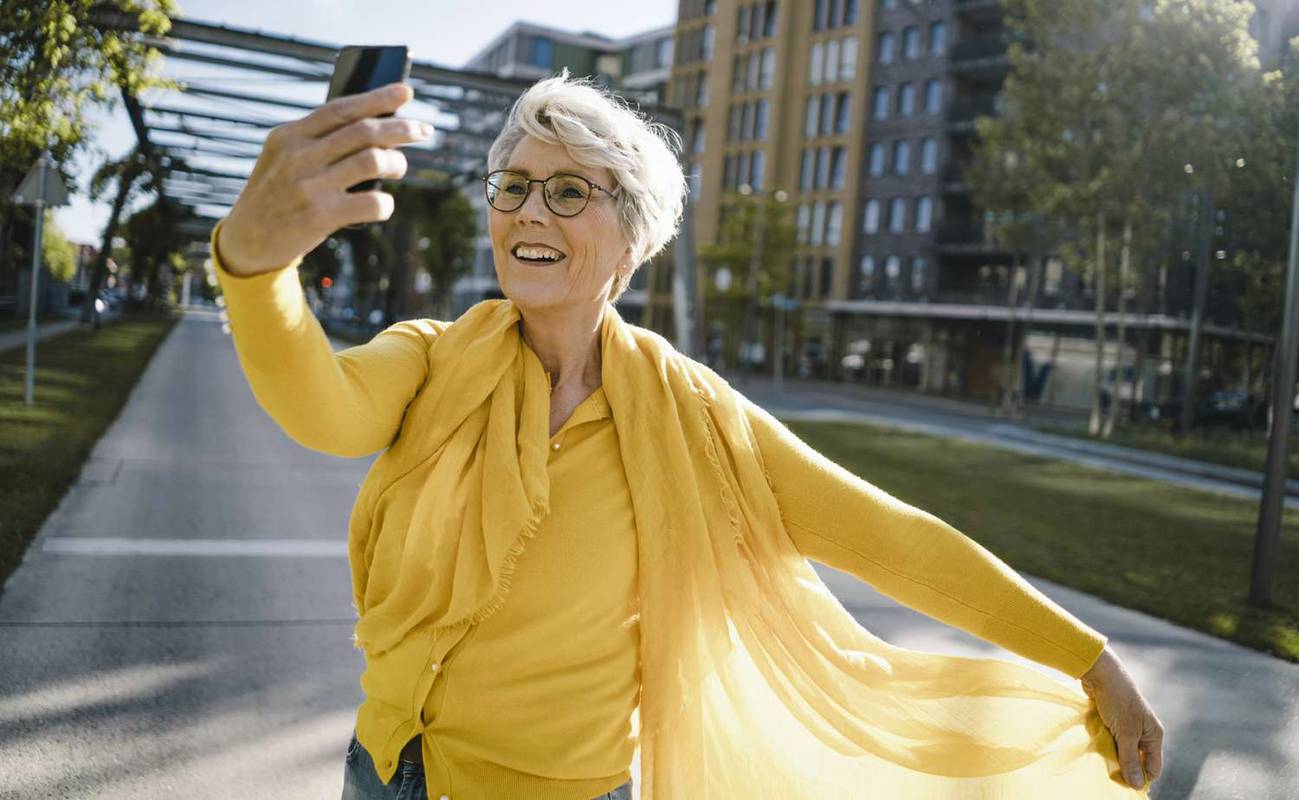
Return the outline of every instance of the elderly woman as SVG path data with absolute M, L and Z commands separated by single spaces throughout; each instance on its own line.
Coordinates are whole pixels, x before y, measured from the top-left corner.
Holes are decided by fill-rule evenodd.
M 393 324 L 366 344 L 335 352 L 305 303 L 297 272 L 301 257 L 344 224 L 386 220 L 394 209 L 390 194 L 346 190 L 364 179 L 402 177 L 407 163 L 397 148 L 428 137 L 428 128 L 389 115 L 412 97 L 401 84 L 337 100 L 273 130 L 240 199 L 212 233 L 212 251 L 240 363 L 259 403 L 292 439 L 309 448 L 348 458 L 383 451 L 369 470 L 350 519 L 348 539 L 364 696 L 346 758 L 343 798 L 628 798 L 638 749 L 642 798 L 1113 798 L 1142 796 L 1161 768 L 1162 727 L 1101 635 L 1057 606 L 971 538 L 838 467 L 661 336 L 623 321 L 613 306 L 634 272 L 674 236 L 686 192 L 672 134 L 593 85 L 564 75 L 539 82 L 520 97 L 490 152 L 484 182 L 496 272 L 506 300 L 483 300 L 454 321 L 410 320 Z M 899 602 L 1081 681 L 1081 689 L 1009 660 L 949 656 L 897 648 L 868 633 L 826 590 L 807 558 L 850 572 Z

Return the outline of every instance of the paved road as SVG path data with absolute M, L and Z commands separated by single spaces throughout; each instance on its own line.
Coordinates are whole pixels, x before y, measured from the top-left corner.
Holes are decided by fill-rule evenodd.
M 346 516 L 371 459 L 337 459 L 306 451 L 289 441 L 255 404 L 214 312 L 192 310 L 163 344 L 128 403 L 0 596 L 0 798 L 185 798 L 191 800 L 326 798 L 339 796 L 344 751 L 360 695 L 361 655 L 350 646 L 353 615 L 345 554 Z M 1299 798 L 1299 667 L 1104 602 L 1030 575 L 1026 579 L 1108 637 L 1164 720 L 1169 735 L 1166 771 L 1151 795 L 1158 799 Z M 864 626 L 897 645 L 929 651 L 1023 659 L 895 604 L 850 576 L 818 565 L 819 574 Z

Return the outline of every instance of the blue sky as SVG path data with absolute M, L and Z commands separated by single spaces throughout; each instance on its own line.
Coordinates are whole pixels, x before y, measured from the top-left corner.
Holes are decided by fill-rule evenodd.
M 397 0 L 364 3 L 354 0 L 190 0 L 180 3 L 183 18 L 331 44 L 406 44 L 415 60 L 459 67 L 514 21 L 523 20 L 574 30 L 587 30 L 618 37 L 675 22 L 678 0 L 638 0 L 634 2 L 611 2 L 607 0 L 557 0 L 543 4 L 530 0 L 491 0 L 472 2 Z M 108 212 L 108 203 L 91 203 L 86 196 L 86 183 L 95 166 L 109 156 L 118 157 L 134 146 L 134 135 L 120 101 L 111 113 L 92 113 L 88 122 L 94 130 L 88 151 L 73 168 L 77 182 L 70 205 L 56 210 L 57 223 L 71 241 L 99 244 Z M 190 62 L 170 62 L 163 66 L 164 75 L 189 78 L 215 75 L 219 69 Z

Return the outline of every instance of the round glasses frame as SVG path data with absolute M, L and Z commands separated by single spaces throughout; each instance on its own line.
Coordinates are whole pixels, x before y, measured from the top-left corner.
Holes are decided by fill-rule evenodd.
M 531 192 L 532 184 L 541 182 L 543 201 L 548 209 L 557 216 L 566 217 L 573 217 L 581 213 L 589 204 L 593 194 L 593 190 L 597 189 L 609 196 L 613 196 L 618 190 L 610 191 L 582 176 L 571 173 L 556 173 L 545 179 L 532 179 L 512 170 L 502 170 L 494 171 L 481 178 L 484 186 L 484 191 L 487 201 L 494 209 L 507 213 L 516 211 L 523 206 Z M 546 185 L 553 179 L 563 177 L 576 179 L 588 184 L 588 193 L 582 207 L 571 213 L 565 213 L 558 210 L 551 204 L 551 194 Z M 489 181 L 495 176 L 501 174 L 514 174 L 526 181 L 526 187 L 525 193 L 519 200 L 518 204 L 511 208 L 502 208 L 492 201 L 491 193 L 489 189 Z

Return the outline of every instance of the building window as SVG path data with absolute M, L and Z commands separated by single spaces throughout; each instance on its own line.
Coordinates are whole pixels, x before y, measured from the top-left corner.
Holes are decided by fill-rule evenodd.
M 807 102 L 805 121 L 805 138 L 813 138 L 817 132 L 817 126 L 819 118 L 820 95 L 813 95 L 808 97 Z
M 529 61 L 532 65 L 539 67 L 548 69 L 552 67 L 553 51 L 553 43 L 549 38 L 535 35 L 532 39 L 532 48 Z
M 762 50 L 760 61 L 759 89 L 767 89 L 771 88 L 773 80 L 774 64 L 774 52 L 772 48 L 768 47 Z
M 937 114 L 941 111 L 942 97 L 942 85 L 940 81 L 936 79 L 931 79 L 926 82 L 925 93 L 925 108 L 927 113 L 932 114 Z
M 742 108 L 740 104 L 732 104 L 729 112 L 727 141 L 736 141 L 740 138 L 741 132 Z
M 831 40 L 825 43 L 824 74 L 824 82 L 829 83 L 837 81 L 839 77 L 838 73 L 839 69 L 839 42 L 836 40 Z
M 797 210 L 797 219 L 798 241 L 799 244 L 806 244 L 808 240 L 811 210 L 808 204 L 800 204 Z
M 728 189 L 734 187 L 734 158 L 731 154 L 724 157 L 722 183 L 723 188 Z
M 759 140 L 765 140 L 767 135 L 768 113 L 768 101 L 765 99 L 759 99 L 756 103 L 754 137 Z
M 936 139 L 932 137 L 927 137 L 922 140 L 921 153 L 921 166 L 923 174 L 934 174 L 937 168 L 938 154 L 938 147 Z
M 843 23 L 845 26 L 854 24 L 856 20 L 857 16 L 858 5 L 857 0 L 844 0 L 843 15 Z
M 765 151 L 761 150 L 757 150 L 752 154 L 751 173 L 750 183 L 753 190 L 758 191 L 762 190 L 764 184 L 765 170 Z
M 751 7 L 747 5 L 740 5 L 737 11 L 737 27 L 736 42 L 742 44 L 748 42 L 749 20 L 749 16 Z
M 777 6 L 775 0 L 769 0 L 765 5 L 765 12 L 763 16 L 763 29 L 762 34 L 764 38 L 770 38 L 775 34 L 776 28 L 776 24 Z
M 830 258 L 823 258 L 821 262 L 820 287 L 820 297 L 825 298 L 830 294 L 833 275 L 833 260 Z
M 930 27 L 929 48 L 931 56 L 943 56 L 945 48 L 945 23 L 941 22 L 933 22 Z
M 896 197 L 891 199 L 890 203 L 889 220 L 889 231 L 892 233 L 903 233 L 905 230 L 905 217 L 906 203 L 904 198 Z
M 911 291 L 915 294 L 924 294 L 927 287 L 927 274 L 928 268 L 927 261 L 924 257 L 916 256 L 912 258 L 911 271 Z
M 840 202 L 835 201 L 830 203 L 828 207 L 827 222 L 827 229 L 825 239 L 825 244 L 829 246 L 837 246 L 841 243 L 842 227 L 842 206 Z
M 829 27 L 828 13 L 829 9 L 829 0 L 815 0 L 813 22 L 813 31 L 819 31 L 824 30 Z
M 830 152 L 828 147 L 822 147 L 817 150 L 816 162 L 817 171 L 814 188 L 819 190 L 829 187 L 830 171 Z
M 808 258 L 803 266 L 803 288 L 802 297 L 807 298 L 812 295 L 812 280 L 814 276 L 813 263 L 812 259 Z
M 885 172 L 885 164 L 886 154 L 884 144 L 877 142 L 870 145 L 869 156 L 869 174 L 872 176 L 882 176 Z
M 751 89 L 759 88 L 760 83 L 760 70 L 761 64 L 759 52 L 750 52 L 747 57 L 747 65 L 746 88 Z
M 805 148 L 802 152 L 799 184 L 800 190 L 809 190 L 812 188 L 814 175 L 814 148 Z
M 907 140 L 899 140 L 894 143 L 893 150 L 893 172 L 897 175 L 905 175 L 909 173 L 910 160 L 909 143 Z
M 873 92 L 872 101 L 872 115 L 875 120 L 882 120 L 887 119 L 889 106 L 889 92 L 888 87 L 876 87 Z
M 750 177 L 751 153 L 747 152 L 742 152 L 737 157 L 737 185 L 750 185 Z
M 898 112 L 900 116 L 908 117 L 914 114 L 915 108 L 915 88 L 913 84 L 909 83 L 901 84 L 898 97 Z
M 825 202 L 818 201 L 813 204 L 811 235 L 810 236 L 810 244 L 817 247 L 823 243 L 823 238 L 825 222 Z
M 880 202 L 876 199 L 869 199 L 865 205 L 863 225 L 863 233 L 868 234 L 874 234 L 878 233 L 880 225 Z
M 821 118 L 819 132 L 823 135 L 828 135 L 834 132 L 835 110 L 834 96 L 828 93 L 822 96 L 821 105 Z
M 894 58 L 894 35 L 890 32 L 886 31 L 878 35 L 877 45 L 878 61 L 882 64 L 887 64 L 892 62 Z
M 819 85 L 822 80 L 824 49 L 823 43 L 818 42 L 813 45 L 810 52 L 809 65 L 809 74 L 808 79 L 810 85 Z
M 900 258 L 897 256 L 888 256 L 885 263 L 885 274 L 887 287 L 890 292 L 896 293 L 898 286 L 898 280 L 900 273 Z
M 836 105 L 834 130 L 836 134 L 844 134 L 848 132 L 851 113 L 851 98 L 848 92 L 840 92 L 836 98 Z
M 866 254 L 861 257 L 859 264 L 857 294 L 862 295 L 870 293 L 873 287 L 875 276 L 875 260 L 872 255 Z
M 850 81 L 854 78 L 857 52 L 857 41 L 855 37 L 848 37 L 843 40 L 840 51 L 839 80 Z
M 930 230 L 932 219 L 932 198 L 928 196 L 923 196 L 916 199 L 915 206 L 915 231 L 921 233 L 926 233 Z
M 701 73 L 695 76 L 697 84 L 696 106 L 702 107 L 708 105 L 708 82 L 706 74 Z
M 692 152 L 696 154 L 704 152 L 705 143 L 705 130 L 701 120 L 697 120 L 693 131 Z
M 914 25 L 904 28 L 902 36 L 902 43 L 903 57 L 908 60 L 919 58 L 920 52 L 919 27 Z
M 714 27 L 711 23 L 706 25 L 703 30 L 702 51 L 702 60 L 706 61 L 711 59 L 714 51 L 715 37 L 715 31 Z
M 837 146 L 831 149 L 830 184 L 830 188 L 836 190 L 842 189 L 845 181 L 845 154 L 843 148 Z

